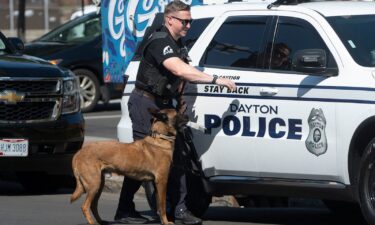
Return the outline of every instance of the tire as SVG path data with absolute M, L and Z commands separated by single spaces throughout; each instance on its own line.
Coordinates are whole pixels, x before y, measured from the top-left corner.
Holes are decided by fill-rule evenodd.
M 369 225 L 375 225 L 375 138 L 369 142 L 361 159 L 360 168 L 359 180 L 358 189 L 360 205 L 362 213 L 366 220 Z
M 83 112 L 89 112 L 93 110 L 96 106 L 100 98 L 100 86 L 99 81 L 96 75 L 92 72 L 86 69 L 75 69 L 77 70 L 72 70 L 79 79 L 80 85 L 81 110 Z
M 202 217 L 207 210 L 211 202 L 212 198 L 210 195 L 206 194 L 203 188 L 203 184 L 201 178 L 197 176 L 187 173 L 186 175 L 187 183 L 187 187 L 188 193 L 186 199 L 186 206 L 194 215 L 198 217 Z M 153 183 L 154 182 L 143 182 L 143 186 L 145 190 L 147 201 L 152 211 L 157 212 L 156 203 L 155 189 Z

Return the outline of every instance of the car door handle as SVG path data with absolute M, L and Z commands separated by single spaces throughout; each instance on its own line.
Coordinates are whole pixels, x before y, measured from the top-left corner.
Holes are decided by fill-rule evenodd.
M 278 93 L 278 89 L 277 88 L 269 87 L 264 87 L 260 88 L 260 95 L 263 96 L 273 96 L 277 94 Z

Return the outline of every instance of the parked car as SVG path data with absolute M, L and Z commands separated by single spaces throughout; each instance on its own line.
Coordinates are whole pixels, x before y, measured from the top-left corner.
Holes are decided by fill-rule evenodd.
M 191 119 L 194 138 L 196 159 L 199 163 L 199 179 L 195 179 L 188 197 L 197 203 L 187 206 L 197 214 L 202 214 L 209 204 L 208 197 L 232 194 L 242 201 L 256 196 L 307 197 L 320 198 L 336 211 L 348 209 L 341 205 L 359 206 L 368 224 L 375 225 L 375 191 L 374 187 L 375 167 L 375 109 L 374 105 L 375 81 L 374 77 L 375 63 L 375 30 L 370 28 L 375 26 L 375 2 L 344 1 L 299 3 L 295 1 L 280 1 L 273 3 L 269 1 L 254 1 L 246 3 L 234 3 L 192 7 L 193 19 L 210 16 L 211 11 L 213 19 L 197 39 L 189 53 L 192 65 L 208 73 L 234 80 L 238 86 L 234 92 L 212 84 L 187 84 L 183 97 L 189 106 L 187 111 Z M 125 74 L 129 76 L 121 103 L 122 117 L 118 125 L 118 137 L 121 142 L 132 141 L 132 128 L 127 106 L 129 96 L 134 87 L 140 59 L 133 59 Z
M 71 165 L 72 156 L 82 147 L 84 139 L 84 120 L 80 108 L 79 83 L 77 78 L 70 70 L 58 67 L 42 59 L 22 54 L 23 44 L 19 38 L 6 38 L 0 31 L 0 174 L 16 173 L 21 183 L 28 189 L 41 191 L 56 188 L 63 177 L 68 178 L 72 176 Z
M 88 112 L 94 109 L 100 99 L 105 103 L 112 99 L 121 98 L 124 85 L 116 83 L 104 83 L 102 60 L 102 52 L 101 19 L 100 15 L 93 12 L 70 21 L 60 26 L 37 39 L 25 45 L 24 53 L 30 55 L 40 57 L 60 66 L 70 69 L 79 77 L 81 93 L 81 106 L 82 112 Z

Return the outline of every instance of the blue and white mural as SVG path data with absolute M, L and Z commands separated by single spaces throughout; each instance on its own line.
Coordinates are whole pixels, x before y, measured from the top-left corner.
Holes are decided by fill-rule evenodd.
M 103 67 L 105 79 L 105 82 L 109 82 L 122 83 L 125 70 L 133 55 L 137 45 L 137 43 L 141 41 L 145 32 L 146 28 L 152 24 L 155 14 L 164 11 L 164 7 L 173 0 L 102 0 L 101 3 L 102 25 L 103 39 Z M 182 0 L 186 3 L 192 5 L 202 5 L 202 0 Z

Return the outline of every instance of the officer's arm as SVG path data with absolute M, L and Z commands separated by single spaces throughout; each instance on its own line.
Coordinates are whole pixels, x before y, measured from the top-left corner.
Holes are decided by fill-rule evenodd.
M 190 65 L 181 60 L 180 58 L 176 57 L 170 57 L 163 61 L 163 66 L 175 75 L 181 77 L 181 78 L 191 82 L 198 83 L 212 83 L 214 77 L 210 75 L 201 71 Z M 235 90 L 236 86 L 234 82 L 228 79 L 222 78 L 218 78 L 215 83 L 215 84 L 223 86 L 225 86 L 231 90 Z

